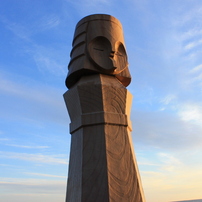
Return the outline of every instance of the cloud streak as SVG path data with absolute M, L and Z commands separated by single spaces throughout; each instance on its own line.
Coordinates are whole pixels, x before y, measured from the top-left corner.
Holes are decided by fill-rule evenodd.
M 35 25 L 39 27 L 38 31 L 43 30 L 51 29 L 57 27 L 60 23 L 60 19 L 57 15 L 53 15 L 54 14 L 50 15 L 47 15 L 43 17 L 40 20 L 37 24 L 38 25 Z
M 32 120 L 36 122 L 40 120 L 47 121 L 54 121 L 55 123 L 66 124 L 69 120 L 68 113 L 67 115 L 65 104 L 62 95 L 65 92 L 60 89 L 42 84 L 43 83 L 36 83 L 38 82 L 27 77 L 15 75 L 10 75 L 4 72 L 0 72 L 0 93 L 2 96 L 2 100 L 3 100 L 9 97 L 8 101 L 3 103 L 5 104 L 1 107 L 2 112 L 1 116 L 4 116 L 4 118 L 12 119 L 16 119 L 16 116 L 18 116 L 18 121 L 20 117 L 26 121 Z M 21 105 L 16 105 L 12 102 L 16 101 L 19 102 L 20 99 Z M 16 81 L 16 77 L 20 78 Z
M 51 175 L 52 174 L 35 173 L 32 173 L 26 172 L 28 173 L 24 173 L 28 175 L 39 176 L 53 178 L 62 178 L 67 179 L 67 176 Z
M 30 149 L 46 149 L 50 147 L 48 146 L 35 146 L 23 145 L 9 144 L 5 144 L 8 146 L 21 148 Z
M 186 121 L 181 117 L 172 114 L 159 111 L 160 112 L 146 112 L 134 111 L 132 114 L 133 129 L 133 133 L 135 144 L 136 145 L 140 144 L 140 147 L 148 148 L 146 147 L 153 148 L 151 147 L 172 151 L 198 149 L 202 147 L 202 127 L 199 125 L 197 125 L 191 121 Z M 183 118 L 187 117 L 187 114 L 184 114 Z M 196 117 L 192 114 L 194 119 Z
M 184 159 L 180 158 L 180 155 L 169 153 L 165 153 L 159 152 L 161 153 L 156 153 L 159 159 L 160 166 L 154 171 L 149 170 L 141 171 L 141 175 L 145 193 L 149 201 L 156 201 L 157 199 L 152 193 L 157 191 L 161 188 L 161 192 L 158 195 L 158 200 L 163 202 L 170 201 L 185 199 L 201 198 L 200 187 L 202 186 L 201 179 L 202 179 L 201 175 L 200 166 L 195 166 L 193 164 L 192 168 L 187 167 L 188 161 L 187 163 L 187 158 L 191 157 L 189 156 L 185 157 L 183 153 Z M 181 194 L 179 190 L 184 190 Z M 175 194 L 178 192 L 180 194 Z
M 194 103 L 184 103 L 180 108 L 178 112 L 179 117 L 184 121 L 188 122 L 189 121 L 193 122 L 199 125 L 200 126 L 201 126 L 202 120 L 202 105 Z
M 6 199 L 6 201 L 10 201 L 11 202 L 15 197 L 16 199 L 15 201 L 21 202 L 19 201 L 32 201 L 34 202 L 37 198 L 38 201 L 44 200 L 42 201 L 53 201 L 51 202 L 58 201 L 64 201 L 65 195 L 66 180 L 53 180 L 27 178 L 28 179 L 20 178 L 2 178 L 0 184 L 0 189 L 4 191 L 1 194 L 1 200 Z
M 196 46 L 200 46 L 202 44 L 202 40 L 197 40 L 199 41 L 194 41 L 189 43 L 186 45 L 185 45 L 184 49 L 187 50 L 188 50 L 198 47 Z
M 13 159 L 19 160 L 28 161 L 36 163 L 49 164 L 54 164 L 52 165 L 59 164 L 63 164 L 67 165 L 67 159 L 60 158 L 60 156 L 56 155 L 52 155 L 34 154 L 22 153 L 8 152 L 4 152 L 0 151 L 0 158 Z

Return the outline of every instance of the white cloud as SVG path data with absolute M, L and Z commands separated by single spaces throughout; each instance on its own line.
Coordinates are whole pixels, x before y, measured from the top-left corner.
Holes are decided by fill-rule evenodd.
M 165 97 L 160 100 L 160 104 L 161 103 L 165 105 L 167 105 L 171 103 L 171 102 L 177 98 L 176 95 L 172 94 L 168 94 L 170 95 L 166 95 Z
M 60 20 L 58 16 L 54 15 L 49 15 L 42 17 L 43 18 L 39 20 L 41 21 L 36 22 L 38 23 L 35 25 L 39 27 L 38 31 L 43 30 L 45 30 L 53 28 L 59 25 L 60 24 Z
M 181 118 L 176 112 L 178 113 L 177 109 L 176 111 L 169 111 L 147 112 L 133 111 L 132 115 L 133 131 L 133 137 L 135 144 L 139 148 L 145 149 L 148 148 L 156 148 L 171 151 L 187 150 L 201 148 L 202 144 L 202 128 L 199 120 L 191 121 L 186 121 Z M 192 118 L 196 118 L 194 115 Z
M 185 40 L 195 37 L 200 36 L 202 33 L 202 29 L 200 29 L 196 27 L 192 28 L 189 29 L 189 30 L 182 33 L 181 40 L 185 41 Z
M 144 191 L 147 197 L 147 201 L 152 202 L 160 201 L 163 202 L 182 200 L 191 199 L 202 198 L 201 189 L 202 183 L 201 172 L 200 168 L 191 170 L 189 170 L 185 165 L 176 167 L 171 171 L 173 172 L 167 172 L 165 169 L 165 172 L 159 172 L 157 171 L 153 172 L 147 171 L 143 171 L 141 176 L 143 184 Z
M 63 123 L 69 120 L 62 94 L 66 91 L 64 90 L 45 85 L 29 78 L 17 75 L 7 74 L 9 73 L 0 72 L 0 93 L 2 96 L 2 100 L 8 98 L 1 107 L 2 112 L 0 116 L 4 116 L 4 118 L 13 119 L 22 119 L 26 121 L 37 121 L 42 120 L 51 121 Z M 21 104 L 15 104 L 20 103 Z
M 27 29 L 27 27 L 25 27 L 17 23 L 9 22 L 6 20 L 6 27 L 15 35 L 21 39 L 23 39 L 23 40 L 31 42 L 30 39 L 30 37 L 32 33 L 30 29 Z
M 47 202 L 64 202 L 65 200 L 65 189 L 63 189 L 64 191 L 60 194 L 57 193 L 53 194 L 55 192 L 53 191 L 50 193 L 45 193 L 47 194 L 41 193 L 23 193 L 19 194 L 15 193 L 2 193 L 1 195 L 1 199 L 2 201 L 11 202 L 15 201 L 16 202 L 25 202 L 29 201 L 30 202 L 35 202 L 37 201 L 42 202 L 40 201 Z
M 61 75 L 65 76 L 67 72 L 66 67 L 65 65 L 61 64 L 54 59 L 52 59 L 56 57 L 54 57 L 48 56 L 47 53 L 43 52 L 39 52 L 41 51 L 40 49 L 37 51 L 33 51 L 35 52 L 34 59 L 39 70 L 40 71 L 44 73 L 44 72 L 46 73 L 47 72 L 52 74 L 56 76 L 61 76 Z
M 35 154 L 22 153 L 6 152 L 2 152 L 1 150 L 0 154 L 0 158 L 17 159 L 17 160 L 30 161 L 35 163 L 52 164 L 67 164 L 67 159 L 63 158 L 62 159 L 60 155 L 51 155 Z
M 18 81 L 19 82 L 17 82 L 11 78 L 6 78 L 7 76 L 6 74 L 2 74 L 0 71 L 0 90 L 9 94 L 18 96 L 26 100 L 28 99 L 32 101 L 42 102 L 47 104 L 56 105 L 61 105 L 60 101 L 56 99 L 57 97 L 57 91 L 61 91 L 59 89 L 55 89 L 44 85 L 42 84 L 36 83 L 36 81 L 30 79 L 25 77 L 20 77 Z M 62 91 L 61 93 L 61 101 L 62 99 Z M 55 98 L 53 99 L 52 100 L 52 95 Z M 14 76 L 15 75 L 11 76 L 14 77 Z M 25 84 L 26 81 L 26 86 Z
M 192 82 L 199 82 L 199 86 L 201 81 L 202 83 L 202 73 L 198 74 L 200 75 L 195 76 L 192 80 Z
M 187 88 L 193 90 L 191 91 L 197 94 L 192 96 L 192 100 L 196 99 L 195 98 L 200 96 L 202 91 L 202 64 L 201 64 L 199 65 L 198 65 L 192 68 L 186 75 L 186 80 L 184 81 L 184 85 L 185 84 Z
M 51 29 L 59 25 L 60 23 L 60 19 L 58 16 L 51 14 L 53 15 L 46 15 L 40 18 L 39 16 L 36 17 L 39 17 L 34 20 L 36 21 L 31 22 L 31 20 L 29 24 L 24 24 L 9 20 L 4 17 L 0 16 L 0 20 L 5 24 L 6 28 L 10 30 L 13 34 L 21 39 L 26 41 L 28 42 L 32 42 L 31 38 L 34 34 L 45 31 L 46 30 Z
M 25 174 L 37 176 L 47 177 L 56 178 L 63 178 L 67 179 L 67 176 L 51 175 L 52 174 L 35 173 L 32 173 L 26 172 Z
M 201 124 L 202 122 L 202 105 L 194 103 L 183 103 L 185 104 L 181 104 L 181 106 L 179 106 L 178 114 L 179 116 L 182 120 L 187 122 L 190 121 L 199 125 L 200 126 L 202 126 Z
M 181 164 L 180 160 L 168 153 L 158 153 L 159 158 L 160 156 L 160 161 L 163 162 L 163 167 L 162 165 L 161 170 L 163 170 L 165 173 L 165 171 L 172 172 L 177 168 L 175 167 L 179 167 L 182 163 Z
M 9 144 L 5 144 L 8 146 L 16 147 L 20 148 L 33 149 L 45 149 L 50 147 L 48 146 L 35 146 L 23 145 Z
M 0 141 L 9 141 L 11 139 L 5 138 L 0 138 Z
M 59 49 L 54 49 L 55 45 L 51 46 L 46 44 L 45 46 L 42 45 L 40 46 L 36 44 L 40 43 L 36 40 L 32 40 L 35 33 L 46 31 L 45 30 L 53 28 L 59 25 L 60 24 L 60 20 L 58 16 L 54 15 L 47 15 L 43 17 L 41 18 L 43 19 L 37 18 L 36 21 L 31 23 L 27 25 L 23 25 L 15 22 L 11 22 L 7 19 L 3 18 L 0 18 L 0 19 L 5 25 L 14 35 L 28 43 L 22 43 L 21 41 L 21 50 L 19 50 L 28 56 L 26 57 L 30 57 L 35 61 L 38 68 L 41 72 L 49 73 L 57 77 L 66 75 L 67 71 L 66 66 L 67 66 L 66 61 L 67 57 L 65 52 L 66 50 L 65 46 L 63 46 L 64 50 L 61 50 L 61 44 Z
M 170 201 L 175 201 L 185 199 L 202 198 L 200 190 L 202 183 L 201 167 L 202 163 L 200 160 L 201 152 L 197 154 L 197 153 L 192 151 L 190 152 L 181 152 L 177 153 L 177 152 L 173 153 L 161 152 L 156 154 L 159 158 L 161 166 L 158 166 L 154 172 L 145 167 L 144 171 L 141 171 L 141 176 L 145 193 L 147 197 L 147 201 L 152 202 L 161 201 L 165 202 Z M 189 159 L 193 157 L 198 159 L 199 164 L 195 164 Z M 180 190 L 185 190 L 181 193 Z M 158 192 L 158 195 L 154 194 Z
M 51 99 L 47 97 L 48 96 L 43 93 L 47 91 L 52 94 L 58 92 L 56 91 L 60 91 L 60 89 L 52 88 L 54 87 L 44 85 L 43 83 L 39 83 L 36 81 L 27 77 L 18 75 L 17 74 L 13 75 L 9 73 L 0 71 L 0 89 L 3 93 L 4 92 L 11 94 L 14 94 L 22 97 L 25 99 L 38 100 L 46 102 L 51 101 Z M 32 91 L 30 94 L 30 90 Z
M 13 184 L 30 185 L 49 184 L 50 186 L 51 182 L 50 184 L 51 181 L 56 183 L 59 184 L 64 181 L 56 180 L 43 179 L 29 178 L 6 178 L 2 177 L 0 183 L 1 184 L 5 183 L 6 184 Z M 52 185 L 54 184 L 53 182 Z
M 184 46 L 185 51 L 186 50 L 189 50 L 194 48 L 202 44 L 202 40 L 197 40 L 199 41 L 195 41 L 191 42 Z
M 202 64 L 195 66 L 194 68 L 190 70 L 190 72 L 191 74 L 199 72 L 201 69 L 202 71 Z
M 19 202 L 26 201 L 32 201 L 30 202 L 39 201 L 49 201 L 54 202 L 56 201 L 61 202 L 65 200 L 65 198 L 66 180 L 58 179 L 53 180 L 51 179 L 41 179 L 25 178 L 27 179 L 21 178 L 1 178 L 0 187 L 1 192 L 2 190 L 1 196 L 1 200 L 4 201 L 10 202 L 15 201 Z

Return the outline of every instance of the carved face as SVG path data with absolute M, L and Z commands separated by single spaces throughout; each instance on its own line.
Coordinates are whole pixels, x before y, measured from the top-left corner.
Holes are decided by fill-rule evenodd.
M 70 52 L 71 59 L 68 66 L 69 71 L 66 80 L 66 85 L 69 89 L 71 87 L 84 75 L 93 74 L 91 73 L 114 75 L 125 87 L 129 85 L 131 78 L 128 68 L 128 63 L 127 56 L 124 44 L 124 38 L 121 23 L 115 18 L 109 15 L 99 14 L 91 15 L 84 18 L 79 21 L 76 27 L 75 34 L 74 32 L 73 47 L 71 53 Z
M 96 66 L 96 67 L 104 73 L 117 74 L 124 70 L 128 65 L 126 52 L 124 47 L 122 43 L 120 42 L 115 42 L 113 45 L 106 37 L 100 36 L 95 38 L 89 43 L 88 48 L 88 52 L 91 60 Z

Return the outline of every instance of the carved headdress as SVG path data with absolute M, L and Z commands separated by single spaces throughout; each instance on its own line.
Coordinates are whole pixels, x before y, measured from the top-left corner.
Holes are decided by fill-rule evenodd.
M 66 80 L 66 87 L 70 88 L 79 80 L 81 76 L 85 75 L 94 74 L 105 74 L 115 76 L 124 86 L 128 86 L 130 84 L 131 78 L 128 68 L 128 63 L 123 34 L 121 23 L 115 18 L 109 15 L 99 14 L 88 16 L 79 21 L 76 27 L 72 46 L 73 46 L 71 53 L 70 52 L 71 59 L 68 66 L 69 71 Z

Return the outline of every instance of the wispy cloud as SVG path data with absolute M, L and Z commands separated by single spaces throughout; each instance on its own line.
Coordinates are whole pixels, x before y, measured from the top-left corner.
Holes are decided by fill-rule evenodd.
M 60 20 L 58 16 L 54 15 L 47 15 L 45 16 L 41 19 L 40 20 L 37 24 L 37 25 L 40 29 L 38 30 L 45 30 L 53 28 L 59 25 L 60 24 Z
M 144 158 L 140 156 L 139 158 L 138 156 L 138 165 L 143 166 L 141 165 L 150 166 L 158 166 L 158 167 L 162 165 L 160 163 L 156 163 L 155 161 L 155 163 L 153 162 L 149 159 Z M 137 152 L 136 154 L 138 155 Z
M 76 10 L 80 12 L 78 13 L 83 16 L 91 14 L 93 10 L 93 13 L 100 13 L 100 9 L 101 10 L 105 9 L 105 13 L 107 13 L 111 4 L 112 4 L 112 2 L 107 0 L 80 0 L 76 1 L 66 0 L 67 3 L 73 5 Z
M 200 188 L 202 185 L 202 178 L 201 173 L 200 166 L 199 166 L 193 164 L 190 169 L 190 165 L 189 167 L 190 162 L 186 160 L 191 157 L 190 155 L 186 156 L 183 152 L 180 156 L 176 153 L 165 153 L 161 152 L 156 154 L 159 158 L 161 166 L 157 167 L 156 171 L 151 171 L 147 170 L 141 172 L 141 174 L 144 190 L 147 196 L 150 201 L 156 201 L 155 197 L 152 193 L 158 191 L 156 190 L 162 189 L 158 196 L 158 201 L 169 201 L 180 200 L 184 198 L 201 198 Z M 175 194 L 180 192 L 178 190 L 184 190 L 184 192 L 180 194 Z M 197 155 L 193 151 L 192 156 Z M 201 155 L 200 153 L 198 157 Z
M 184 121 L 190 121 L 199 125 L 200 126 L 201 126 L 202 120 L 202 106 L 201 104 L 193 103 L 186 103 L 182 104 L 179 108 L 178 114 L 180 118 Z
M 201 83 L 202 85 L 202 65 L 200 65 L 191 70 L 191 72 L 189 72 L 193 75 L 190 75 L 191 79 L 189 81 L 190 84 L 194 84 L 193 83 L 197 84 L 202 87 Z
M 189 30 L 182 33 L 181 40 L 185 41 L 191 38 L 193 38 L 201 35 L 202 33 L 202 29 L 197 27 L 193 27 L 195 28 L 190 28 Z
M 5 72 L 0 72 L 0 92 L 4 92 L 8 94 L 17 96 L 23 98 L 24 100 L 28 99 L 32 101 L 43 102 L 47 104 L 56 105 L 61 105 L 62 95 L 63 91 L 62 93 L 61 89 L 54 88 L 50 86 L 45 85 L 27 77 L 23 76 L 9 74 Z M 61 100 L 57 99 L 59 95 L 60 92 L 60 96 Z M 56 99 L 52 99 L 52 95 L 54 98 Z
M 39 16 L 33 21 L 28 24 L 23 24 L 16 21 L 11 21 L 8 19 L 2 16 L 0 16 L 0 21 L 4 23 L 5 27 L 10 30 L 13 34 L 23 40 L 25 40 L 29 42 L 32 42 L 32 36 L 40 32 L 42 32 L 46 30 L 51 29 L 59 25 L 60 24 L 60 20 L 59 16 L 51 14 L 52 15 L 48 15 L 48 14 L 40 18 Z
M 173 201 L 185 199 L 201 198 L 201 196 L 200 189 L 202 185 L 201 180 L 202 180 L 201 175 L 201 173 L 200 169 L 189 170 L 188 171 L 186 167 L 180 166 L 174 168 L 176 169 L 171 171 L 173 172 L 157 172 L 143 171 L 142 174 L 142 179 L 144 190 L 145 193 L 149 200 L 155 202 L 157 198 L 153 195 L 154 191 L 155 193 L 159 190 L 161 190 L 158 195 L 158 201 L 162 201 L 164 202 L 169 201 Z M 179 191 L 183 189 L 183 192 Z M 189 182 L 191 183 L 186 183 Z
M 66 180 L 58 179 L 53 180 L 51 179 L 46 179 L 20 178 L 1 178 L 0 185 L 1 190 L 5 190 L 4 191 L 3 195 L 1 195 L 1 200 L 5 194 L 5 199 L 12 198 L 16 195 L 17 195 L 17 199 L 20 198 L 22 199 L 22 195 L 25 201 L 25 196 L 30 202 L 29 198 L 32 194 L 35 199 L 38 197 L 39 201 L 44 198 L 47 194 L 52 197 L 57 201 L 56 199 L 66 196 L 65 195 Z M 8 197 L 7 194 L 8 194 L 13 197 Z M 58 194 L 60 194 L 60 197 L 58 197 Z
M 24 76 L 15 75 L 6 73 L 0 71 L 0 93 L 3 99 L 9 98 L 1 107 L 1 112 L 0 116 L 3 116 L 4 119 L 20 121 L 20 120 L 24 120 L 26 123 L 30 123 L 36 125 L 42 125 L 50 121 L 56 124 L 62 124 L 66 125 L 66 122 L 69 121 L 68 113 L 67 113 L 64 101 L 62 96 L 65 91 L 65 87 L 64 90 L 40 83 L 34 80 Z M 20 104 L 12 104 L 15 102 L 20 102 Z
M 202 44 L 202 40 L 199 40 L 191 42 L 184 46 L 185 51 L 186 50 L 189 50 L 195 48 L 200 45 Z
M 95 6 L 100 3 L 102 4 L 106 4 L 109 5 L 109 1 L 105 0 L 86 0 L 82 1 L 82 4 L 81 3 L 80 4 L 81 0 L 77 1 L 77 3 L 75 2 L 70 1 L 72 0 L 65 0 L 69 3 L 75 3 L 76 5 L 86 5 Z
M 48 146 L 35 146 L 23 145 L 9 144 L 5 144 L 8 146 L 21 148 L 32 149 L 45 149 L 50 147 Z
M 57 57 L 50 56 L 56 51 L 51 52 L 51 51 L 42 50 L 45 48 L 39 48 L 38 46 L 37 50 L 39 51 L 34 51 L 34 59 L 39 70 L 40 71 L 43 73 L 47 73 L 47 72 L 52 74 L 53 75 L 57 76 L 66 75 L 67 70 L 66 69 L 66 65 L 62 64 L 54 59 Z
M 3 93 L 4 92 L 8 93 L 12 95 L 16 95 L 23 98 L 24 99 L 29 99 L 33 101 L 34 100 L 38 102 L 43 102 L 47 104 L 51 104 L 55 105 L 57 103 L 59 104 L 57 99 L 54 99 L 54 100 L 49 97 L 50 96 L 57 92 L 57 90 L 55 89 L 51 89 L 51 87 L 44 86 L 43 84 L 39 84 L 35 82 L 34 80 L 30 80 L 29 78 L 23 77 L 19 78 L 19 80 L 17 83 L 16 81 L 11 79 L 12 78 L 7 78 L 7 75 L 1 72 L 0 73 L 0 89 Z M 43 92 L 48 92 L 46 91 L 50 92 L 50 94 L 49 96 Z M 25 86 L 23 82 L 21 82 L 19 81 L 25 81 L 27 82 Z M 30 93 L 30 90 L 32 90 L 32 93 Z M 34 81 L 36 85 L 35 87 L 34 83 Z M 55 98 L 58 96 L 54 96 Z M 41 86 L 40 87 L 40 88 L 37 87 Z
M 9 141 L 11 139 L 5 138 L 0 138 L 0 141 Z
M 1 21 L 5 24 L 6 28 L 10 30 L 13 34 L 19 38 L 28 42 L 31 42 L 30 37 L 32 33 L 31 30 L 24 26 L 15 22 L 11 22 L 8 20 L 4 18 L 1 18 Z
M 187 150 L 201 148 L 202 144 L 202 128 L 200 123 L 201 114 L 200 116 L 198 110 L 197 106 L 195 111 L 184 111 L 179 109 L 176 111 L 165 113 L 164 111 L 154 112 L 146 112 L 134 111 L 132 114 L 132 118 L 134 139 L 137 146 L 140 144 L 140 148 L 155 148 L 172 151 Z M 188 115 L 188 112 L 192 113 L 190 118 Z M 176 113 L 180 113 L 177 116 Z
M 196 73 L 198 73 L 201 69 L 202 71 L 202 64 L 198 65 L 191 69 L 190 72 L 191 74 Z
M 164 110 L 167 105 L 172 105 L 175 100 L 176 102 L 177 96 L 174 94 L 169 94 L 164 97 L 160 99 L 160 104 L 161 102 L 163 104 L 163 108 Z
M 12 192 L 8 193 L 1 194 L 1 199 L 2 201 L 13 202 L 13 201 L 17 202 L 30 201 L 28 202 L 45 201 L 52 202 L 61 201 L 65 201 L 65 190 L 64 188 L 62 189 L 61 190 L 59 194 L 55 189 L 55 191 L 53 190 L 50 192 L 46 191 L 45 193 L 42 188 L 41 191 L 42 192 L 37 192 L 37 193 L 33 191 L 28 193 L 23 189 L 19 190 L 17 189 L 11 193 Z M 9 190 L 14 190 L 15 188 L 15 187 L 11 189 Z M 18 191 L 20 193 L 15 193 Z M 39 188 L 40 190 L 40 187 Z
M 22 47 L 20 51 L 24 53 L 22 54 L 27 54 L 27 57 L 31 57 L 35 61 L 39 71 L 51 73 L 52 75 L 57 76 L 66 75 L 66 67 L 67 65 L 66 56 L 65 52 L 62 51 L 60 45 L 60 49 L 54 49 L 53 46 L 47 46 L 47 44 L 43 46 L 39 46 L 38 43 L 37 39 L 34 39 L 34 35 L 35 35 L 40 32 L 47 31 L 45 30 L 51 29 L 58 26 L 60 24 L 60 20 L 58 16 L 54 15 L 47 15 L 43 17 L 41 18 L 43 19 L 38 18 L 33 22 L 29 24 L 24 25 L 17 22 L 12 22 L 5 18 L 1 17 L 0 16 L 0 20 L 4 23 L 6 28 L 10 30 L 14 35 L 15 36 L 27 43 L 21 43 Z
M 158 155 L 160 159 L 161 162 L 163 162 L 163 166 L 160 168 L 164 171 L 173 172 L 176 168 L 177 167 L 181 166 L 182 164 L 179 159 L 178 159 L 172 155 L 168 153 L 158 153 Z
M 49 174 L 37 173 L 32 173 L 26 172 L 25 174 L 29 175 L 40 176 L 44 177 L 57 178 L 65 178 L 66 180 L 67 176 L 65 176 L 53 175 Z
M 17 159 L 17 160 L 30 161 L 35 163 L 52 164 L 67 164 L 67 159 L 60 158 L 60 156 L 56 155 L 51 155 L 35 154 L 22 153 L 6 152 L 2 152 L 1 150 L 0 154 L 0 158 Z

